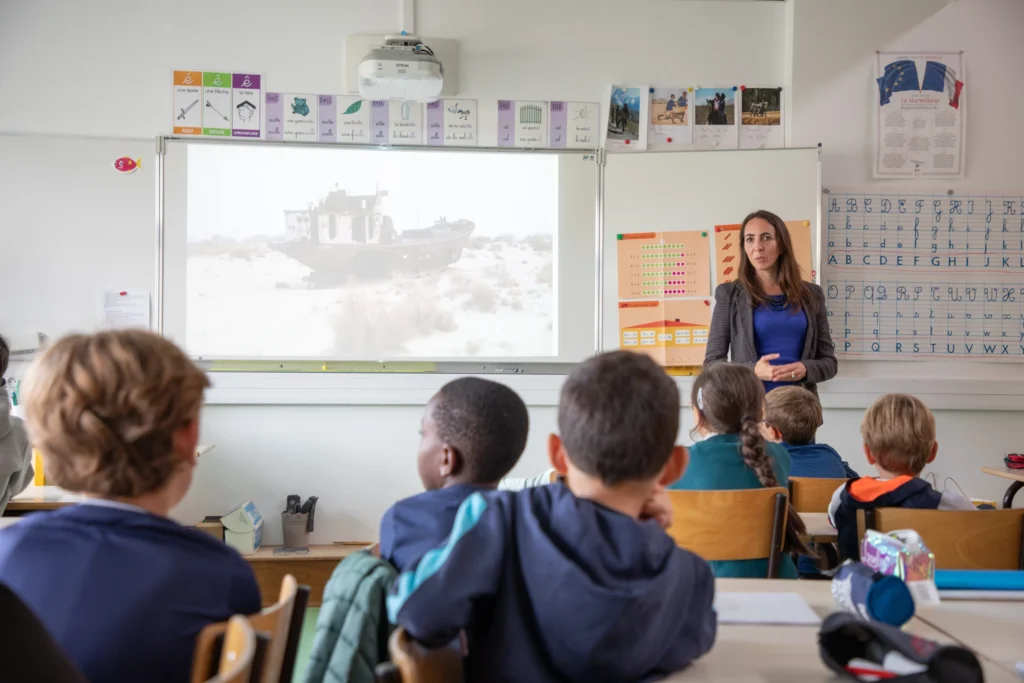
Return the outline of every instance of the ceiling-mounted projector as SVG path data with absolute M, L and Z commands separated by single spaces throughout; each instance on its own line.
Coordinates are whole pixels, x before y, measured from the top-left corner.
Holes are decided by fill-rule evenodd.
M 442 91 L 443 79 L 443 65 L 430 48 L 422 43 L 416 35 L 386 36 L 384 45 L 371 51 L 360 63 L 358 68 L 359 92 L 364 99 L 375 100 L 387 100 L 391 99 L 430 102 L 436 100 Z

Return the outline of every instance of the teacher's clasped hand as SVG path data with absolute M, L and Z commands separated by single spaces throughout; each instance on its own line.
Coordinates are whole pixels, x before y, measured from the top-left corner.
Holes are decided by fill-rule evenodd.
M 751 366 L 768 391 L 782 385 L 798 383 L 817 394 L 816 385 L 835 376 L 837 363 L 828 324 L 824 293 L 818 285 L 803 280 L 786 224 L 775 214 L 761 210 L 748 215 L 743 221 L 740 234 L 743 247 L 737 281 L 718 285 L 715 294 L 716 303 L 704 362 L 705 366 L 728 359 Z

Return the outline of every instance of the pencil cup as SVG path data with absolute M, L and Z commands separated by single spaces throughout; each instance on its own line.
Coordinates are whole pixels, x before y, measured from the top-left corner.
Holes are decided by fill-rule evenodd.
M 282 512 L 283 545 L 287 549 L 291 549 L 308 548 L 308 543 L 309 533 L 307 529 L 309 513 L 294 513 Z

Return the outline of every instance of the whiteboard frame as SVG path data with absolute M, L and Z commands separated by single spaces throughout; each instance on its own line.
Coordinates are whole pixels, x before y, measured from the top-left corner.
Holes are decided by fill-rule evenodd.
M 182 136 L 156 136 L 156 260 L 154 292 L 154 330 L 164 335 L 166 256 L 166 223 L 165 208 L 166 180 L 165 161 L 168 143 L 174 143 L 263 147 L 308 147 L 318 149 L 372 150 L 376 151 L 529 154 L 534 153 L 555 156 L 593 155 L 595 166 L 595 208 L 594 237 L 595 241 L 594 286 L 599 292 L 602 280 L 601 262 L 603 150 L 597 149 L 490 147 L 463 147 L 384 145 L 292 141 L 236 140 Z M 402 374 L 400 367 L 419 366 L 414 372 L 428 374 L 442 373 L 469 374 L 521 374 L 566 375 L 577 362 L 545 361 L 505 361 L 490 359 L 467 361 L 448 359 L 437 361 L 417 359 L 390 359 L 379 361 L 335 359 L 302 360 L 278 359 L 240 360 L 194 359 L 198 365 L 209 372 L 296 373 L 309 374 L 319 371 L 324 374 Z M 597 308 L 594 323 L 594 338 L 599 342 L 601 333 L 600 312 Z M 332 365 L 342 369 L 331 370 Z

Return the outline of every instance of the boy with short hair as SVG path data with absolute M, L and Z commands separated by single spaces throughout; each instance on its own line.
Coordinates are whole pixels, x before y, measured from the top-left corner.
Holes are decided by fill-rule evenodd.
M 209 384 L 205 374 L 168 340 L 146 331 L 126 330 L 67 336 L 45 351 L 29 370 L 25 403 L 29 434 L 46 459 L 47 476 L 57 485 L 89 497 L 77 505 L 30 517 L 0 532 L 0 578 L 30 607 L 89 681 L 169 683 L 189 680 L 197 633 L 208 624 L 260 611 L 261 596 L 251 568 L 234 550 L 210 537 L 169 520 L 170 510 L 185 497 L 192 480 L 203 392 Z
M 822 424 L 822 409 L 818 399 L 812 392 L 802 387 L 793 385 L 780 387 L 768 393 L 765 398 L 765 424 L 767 431 L 766 438 L 779 443 L 788 451 L 791 457 L 790 477 L 835 478 L 855 478 L 859 477 L 830 445 L 817 443 L 815 439 L 817 430 Z
M 677 479 L 685 468 L 686 450 L 675 445 L 680 419 L 679 393 L 675 382 L 647 356 L 619 351 L 597 356 L 577 366 L 564 381 L 558 413 L 560 436 L 549 437 L 549 456 L 565 482 L 516 492 L 473 493 L 461 506 L 446 544 L 425 554 L 416 566 L 399 577 L 388 599 L 389 617 L 416 639 L 430 645 L 446 644 L 464 629 L 468 639 L 467 680 L 508 681 L 654 680 L 686 666 L 709 650 L 715 638 L 714 577 L 706 561 L 677 546 L 656 521 L 639 521 L 644 516 L 664 517 L 648 508 L 659 496 L 661 486 Z
M 970 510 L 975 509 L 973 503 L 957 491 L 937 492 L 926 480 L 919 478 L 926 465 L 934 461 L 938 449 L 934 416 L 921 400 L 908 394 L 888 394 L 878 399 L 866 412 L 861 424 L 861 432 L 867 461 L 875 467 L 879 477 L 864 477 L 850 481 L 836 490 L 829 508 L 830 518 L 838 533 L 840 555 L 844 558 L 859 559 L 859 540 L 857 534 L 857 511 L 885 507 Z
M 402 570 L 448 537 L 460 505 L 471 493 L 496 489 L 504 476 L 515 466 L 525 447 L 529 425 L 528 411 L 523 401 L 511 388 L 499 383 L 475 377 L 465 377 L 447 383 L 428 403 L 421 421 L 421 438 L 417 459 L 418 472 L 426 491 L 398 502 L 387 511 L 381 521 L 380 540 L 380 556 Z
M 0 515 L 4 511 L 10 498 L 22 492 L 33 481 L 32 453 L 24 423 L 20 418 L 12 416 L 12 402 L 5 385 L 4 375 L 8 367 L 10 351 L 6 340 L 0 335 Z

